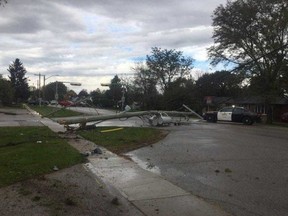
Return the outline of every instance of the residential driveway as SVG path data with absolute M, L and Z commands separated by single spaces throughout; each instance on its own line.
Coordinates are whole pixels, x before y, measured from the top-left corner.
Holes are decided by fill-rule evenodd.
M 128 153 L 132 158 L 142 166 L 161 175 L 169 181 L 189 192 L 223 208 L 225 211 L 237 216 L 288 216 L 288 128 L 271 127 L 260 125 L 247 126 L 236 124 L 210 123 L 195 123 L 190 126 L 171 127 L 167 127 L 171 132 L 166 139 L 152 146 L 147 147 Z

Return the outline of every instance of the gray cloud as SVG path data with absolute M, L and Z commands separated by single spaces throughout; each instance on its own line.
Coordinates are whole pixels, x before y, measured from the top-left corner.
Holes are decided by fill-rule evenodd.
M 83 79 L 87 76 L 91 77 L 87 89 L 93 88 L 99 84 L 99 76 L 107 74 L 106 78 L 114 74 L 129 73 L 134 59 L 138 59 L 150 53 L 152 47 L 156 46 L 169 49 L 183 50 L 188 55 L 203 60 L 206 47 L 212 42 L 211 37 L 212 32 L 211 23 L 211 13 L 221 2 L 225 4 L 226 0 L 204 0 L 200 1 L 192 0 L 184 0 L 180 1 L 172 0 L 135 0 L 131 1 L 125 0 L 87 0 L 83 1 L 75 0 L 9 0 L 7 5 L 0 8 L 0 68 L 5 70 L 14 59 L 19 57 L 30 73 L 40 72 L 47 75 L 58 74 L 65 77 L 69 76 L 73 79 Z M 98 78 L 92 80 L 94 76 Z

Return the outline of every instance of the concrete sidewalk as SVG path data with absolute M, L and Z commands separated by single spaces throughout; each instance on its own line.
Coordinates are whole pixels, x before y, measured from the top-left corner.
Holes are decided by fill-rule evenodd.
M 230 215 L 218 207 L 208 203 L 198 197 L 194 196 L 164 179 L 161 176 L 145 170 L 141 168 L 134 162 L 118 156 L 108 151 L 103 151 L 105 155 L 97 156 L 90 156 L 89 161 L 86 165 L 91 171 L 105 182 L 111 184 L 125 197 L 131 202 L 141 211 L 148 216 L 160 215 L 161 216 L 226 216 Z
M 132 161 L 116 155 L 103 148 L 103 154 L 99 155 L 93 155 L 88 157 L 89 162 L 84 166 L 88 169 L 103 181 L 119 191 L 122 195 L 137 207 L 144 215 L 151 216 L 155 215 L 160 216 L 227 216 L 230 215 L 218 207 L 207 202 L 187 192 L 166 180 L 161 176 L 143 169 Z M 47 118 L 42 118 L 32 110 L 28 113 L 23 110 L 21 115 L 16 115 L 16 121 L 11 115 L 4 119 L 2 113 L 0 125 L 7 120 L 5 124 L 12 124 L 12 126 L 22 126 L 14 123 L 17 121 L 26 122 L 24 125 L 31 125 L 32 123 L 36 126 L 47 125 L 53 132 L 64 132 L 65 128 L 61 125 Z

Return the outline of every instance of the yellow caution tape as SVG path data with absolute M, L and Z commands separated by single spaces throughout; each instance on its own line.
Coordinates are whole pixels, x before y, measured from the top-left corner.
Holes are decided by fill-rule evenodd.
M 115 129 L 111 129 L 99 131 L 102 133 L 111 132 L 121 130 L 124 128 L 113 128 Z

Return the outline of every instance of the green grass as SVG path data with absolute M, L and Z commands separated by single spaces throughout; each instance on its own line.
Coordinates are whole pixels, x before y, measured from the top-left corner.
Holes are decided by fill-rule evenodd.
M 78 133 L 85 138 L 93 142 L 98 145 L 102 146 L 115 153 L 118 154 L 124 153 L 147 145 L 155 143 L 159 141 L 165 137 L 169 133 L 166 131 L 153 128 L 144 128 L 126 127 L 121 130 L 113 131 L 104 133 L 100 131 L 102 131 L 116 128 L 118 127 L 100 127 L 93 130 L 83 131 L 79 131 Z
M 56 166 L 60 169 L 71 166 L 78 163 L 84 162 L 84 159 L 78 151 L 70 146 L 67 142 L 59 137 L 47 127 L 7 127 L 5 128 L 0 128 L 0 187 L 12 184 L 16 182 L 51 172 L 53 171 L 53 167 Z
M 42 116 L 46 116 L 50 118 L 59 117 L 63 117 L 80 116 L 84 114 L 79 112 L 78 112 L 67 109 L 55 107 L 45 106 L 39 106 L 29 105 L 29 107 L 37 112 Z

